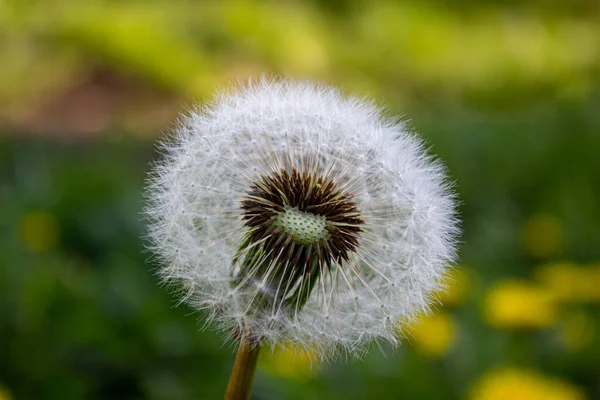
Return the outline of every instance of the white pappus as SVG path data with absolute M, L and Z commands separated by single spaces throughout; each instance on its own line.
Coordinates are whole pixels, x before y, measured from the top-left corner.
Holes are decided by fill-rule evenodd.
M 278 345 L 290 343 L 309 347 L 325 358 L 340 351 L 360 356 L 370 341 L 379 339 L 398 344 L 398 324 L 409 322 L 414 315 L 428 309 L 434 294 L 442 285 L 442 276 L 455 257 L 458 230 L 454 199 L 441 164 L 427 154 L 421 141 L 402 123 L 382 117 L 381 110 L 368 101 L 343 97 L 336 89 L 308 82 L 263 79 L 218 95 L 213 101 L 181 118 L 173 136 L 162 144 L 164 158 L 153 167 L 147 191 L 150 247 L 161 264 L 159 276 L 177 290 L 183 302 L 206 315 L 208 323 L 225 331 L 228 338 L 243 332 L 257 344 Z

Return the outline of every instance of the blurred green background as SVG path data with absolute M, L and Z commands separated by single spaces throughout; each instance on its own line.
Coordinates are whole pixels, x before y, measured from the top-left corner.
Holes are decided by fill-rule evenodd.
M 223 344 L 217 332 L 201 330 L 202 318 L 185 307 L 174 308 L 175 299 L 158 285 L 144 247 L 143 184 L 149 162 L 158 157 L 153 142 L 170 127 L 181 110 L 211 95 L 216 88 L 265 73 L 320 80 L 338 86 L 346 93 L 372 97 L 394 114 L 404 114 L 446 163 L 459 191 L 464 230 L 460 268 L 448 278 L 450 291 L 440 294 L 438 313 L 415 322 L 413 332 L 398 351 L 382 354 L 376 346 L 364 361 L 323 365 L 291 350 L 262 355 L 252 399 L 382 399 L 567 400 L 600 399 L 600 3 L 596 0 L 265 1 L 103 0 L 0 0 L 0 399 L 222 399 L 235 350 Z

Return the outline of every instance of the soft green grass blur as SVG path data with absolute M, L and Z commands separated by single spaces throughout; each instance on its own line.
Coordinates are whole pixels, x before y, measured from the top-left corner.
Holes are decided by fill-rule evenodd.
M 596 0 L 392 1 L 345 0 L 204 2 L 157 0 L 0 0 L 0 399 L 220 399 L 224 391 L 234 353 L 213 330 L 202 331 L 203 318 L 182 305 L 157 283 L 144 245 L 143 182 L 150 161 L 157 158 L 153 143 L 185 108 L 235 80 L 270 74 L 321 80 L 339 86 L 347 93 L 373 97 L 393 114 L 405 115 L 447 165 L 459 193 L 464 230 L 460 269 L 449 278 L 450 292 L 441 294 L 439 312 L 416 323 L 411 338 L 396 352 L 381 352 L 376 345 L 364 361 L 322 365 L 292 351 L 262 355 L 252 399 L 386 399 L 559 400 L 600 399 L 600 9 Z

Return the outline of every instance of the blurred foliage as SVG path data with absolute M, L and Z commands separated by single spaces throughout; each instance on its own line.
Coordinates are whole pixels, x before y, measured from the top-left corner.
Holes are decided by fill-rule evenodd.
M 245 79 L 265 73 L 323 80 L 390 106 L 390 114 L 405 113 L 446 163 L 459 191 L 464 232 L 460 266 L 448 275 L 448 289 L 439 294 L 439 311 L 401 329 L 408 337 L 397 353 L 375 346 L 364 361 L 323 365 L 296 348 L 262 354 L 253 399 L 459 399 L 572 400 L 600 398 L 600 112 L 600 11 L 596 0 L 391 1 L 343 0 L 280 1 L 0 0 L 0 399 L 221 399 L 234 353 L 215 332 L 202 330 L 203 322 L 157 285 L 143 240 L 143 180 L 150 161 L 157 158 L 151 140 L 168 127 L 181 109 L 235 79 Z
M 27 1 L 3 0 L 0 19 L 2 39 L 0 73 L 0 116 L 16 124 L 47 108 L 61 91 L 86 81 L 100 67 L 149 83 L 158 90 L 198 97 L 210 95 L 217 84 L 233 79 L 250 77 L 265 72 L 328 80 L 356 93 L 374 95 L 400 107 L 420 99 L 445 101 L 459 97 L 493 108 L 504 107 L 552 96 L 577 100 L 588 94 L 596 82 L 600 47 L 600 28 L 595 1 L 555 0 L 549 8 L 544 1 L 516 3 L 509 8 L 501 1 L 480 3 L 460 1 L 451 2 L 369 1 L 310 2 L 292 1 L 228 1 L 224 2 L 158 1 L 45 0 Z M 122 123 L 123 115 L 114 117 Z

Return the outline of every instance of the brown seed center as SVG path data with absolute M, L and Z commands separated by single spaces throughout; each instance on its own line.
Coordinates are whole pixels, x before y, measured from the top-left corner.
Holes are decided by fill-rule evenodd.
M 290 168 L 259 177 L 251 186 L 249 191 L 241 203 L 242 212 L 245 226 L 249 227 L 249 242 L 254 243 L 262 241 L 264 250 L 274 256 L 280 255 L 288 260 L 293 259 L 295 268 L 307 271 L 320 266 L 330 267 L 334 263 L 348 259 L 349 255 L 356 250 L 364 221 L 360 218 L 360 214 L 351 194 L 339 188 L 333 179 L 305 171 L 301 172 L 294 168 Z

